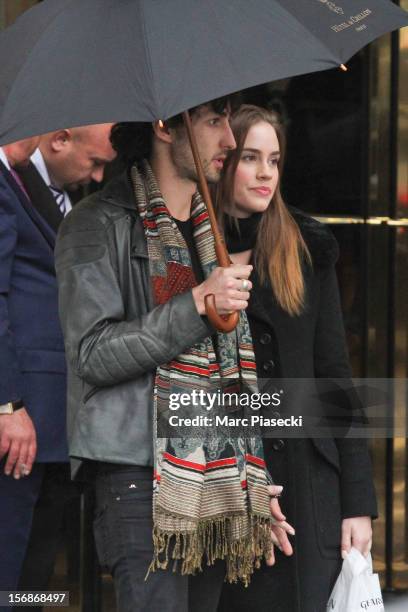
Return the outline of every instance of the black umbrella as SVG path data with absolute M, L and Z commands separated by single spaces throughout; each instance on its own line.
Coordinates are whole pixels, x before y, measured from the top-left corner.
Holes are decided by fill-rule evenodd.
M 342 65 L 357 51 L 378 36 L 408 24 L 407 14 L 388 0 L 156 0 L 46 0 L 28 11 L 0 35 L 0 56 L 2 60 L 0 79 L 0 144 L 65 127 L 107 122 L 165 119 L 206 101 L 265 82 Z M 200 179 L 200 187 L 209 211 L 220 265 L 229 265 L 229 259 L 216 223 L 210 197 L 195 145 L 188 114 L 184 113 Z M 220 329 L 228 331 L 236 325 L 237 315 L 231 316 L 227 322 L 217 315 L 213 296 L 207 296 L 206 307 L 211 320 Z
M 268 81 L 339 66 L 365 45 L 380 35 L 408 24 L 407 14 L 388 0 L 45 0 L 19 17 L 15 24 L 0 34 L 0 144 L 65 127 L 106 122 L 165 119 L 205 101 Z

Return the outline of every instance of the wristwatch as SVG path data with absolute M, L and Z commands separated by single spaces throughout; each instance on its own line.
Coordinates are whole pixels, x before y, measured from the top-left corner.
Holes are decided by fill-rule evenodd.
M 17 410 L 24 407 L 24 404 L 22 400 L 18 400 L 16 401 L 12 401 L 5 404 L 0 404 L 0 415 L 4 415 L 6 414 L 10 415 L 14 413 Z

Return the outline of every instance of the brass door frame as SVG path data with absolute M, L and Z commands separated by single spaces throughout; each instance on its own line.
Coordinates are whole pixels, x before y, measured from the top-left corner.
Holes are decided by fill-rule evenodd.
M 316 215 L 317 219 L 331 225 L 362 225 L 365 244 L 365 347 L 365 377 L 408 378 L 408 103 L 407 59 L 408 55 L 408 29 L 383 37 L 370 47 L 368 87 L 367 198 L 364 216 L 342 216 Z M 372 440 L 372 451 L 380 517 L 375 523 L 373 555 L 376 569 L 381 573 L 383 587 L 390 589 L 408 589 L 408 455 L 406 438 Z M 394 399 L 394 416 L 407 427 L 407 390 Z M 400 6 L 408 11 L 408 0 L 401 0 Z
M 396 117 L 394 128 L 395 151 L 394 180 L 395 197 L 393 243 L 393 310 L 394 314 L 393 341 L 393 375 L 397 378 L 408 379 L 408 371 L 408 231 L 406 219 L 408 215 L 408 84 L 407 80 L 408 32 L 406 28 L 394 35 L 394 48 L 395 93 L 394 106 Z M 407 437 L 393 440 L 393 506 L 392 518 L 393 530 L 392 535 L 391 586 L 398 589 L 408 587 L 408 518 L 407 514 L 408 490 L 408 464 Z M 396 398 L 395 411 L 399 419 L 403 420 L 407 430 L 407 390 L 402 397 Z M 399 5 L 408 11 L 408 0 L 401 0 Z

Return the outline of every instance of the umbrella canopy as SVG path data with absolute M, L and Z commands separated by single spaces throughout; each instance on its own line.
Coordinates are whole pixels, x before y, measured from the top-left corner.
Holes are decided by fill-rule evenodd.
M 0 144 L 65 127 L 115 121 L 150 121 L 160 118 L 165 119 L 193 106 L 235 91 L 273 80 L 339 66 L 365 45 L 382 34 L 408 24 L 408 14 L 387 0 L 192 0 L 46 0 L 19 17 L 15 24 L 0 34 L 0 56 L 2 60 L 0 79 Z

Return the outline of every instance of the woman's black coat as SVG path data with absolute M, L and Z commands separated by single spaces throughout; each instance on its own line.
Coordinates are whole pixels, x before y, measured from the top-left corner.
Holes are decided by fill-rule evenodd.
M 284 485 L 281 507 L 288 520 L 297 530 L 293 540 L 295 553 L 291 559 L 277 551 L 275 567 L 263 567 L 256 572 L 249 588 L 245 589 L 235 585 L 224 587 L 220 611 L 317 612 L 325 612 L 330 592 L 341 566 L 340 548 L 342 519 L 357 516 L 376 516 L 377 512 L 371 465 L 367 444 L 362 439 L 345 439 L 319 438 L 286 440 L 273 438 L 264 440 L 265 458 L 275 483 Z M 254 283 L 248 314 L 252 331 L 259 378 L 350 378 L 351 374 L 347 351 L 335 269 L 338 252 L 337 244 L 330 230 L 324 225 L 296 210 L 291 210 L 312 256 L 313 267 L 305 269 L 306 305 L 301 316 L 291 317 L 278 306 L 270 286 L 262 288 L 255 273 L 251 279 Z

